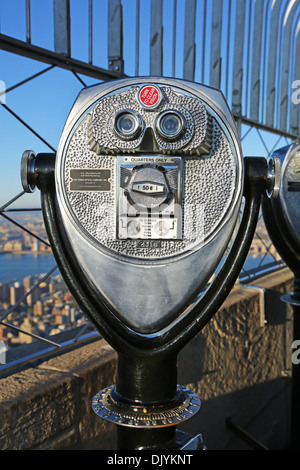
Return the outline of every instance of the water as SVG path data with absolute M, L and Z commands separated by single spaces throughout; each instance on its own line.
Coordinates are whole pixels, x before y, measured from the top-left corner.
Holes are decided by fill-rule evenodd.
M 34 254 L 30 253 L 26 254 L 16 254 L 6 253 L 0 255 L 0 282 L 4 282 L 10 280 L 15 280 L 18 282 L 22 283 L 24 278 L 29 275 L 38 275 L 44 273 L 48 273 L 56 264 L 55 260 L 52 254 L 49 253 L 45 254 Z M 57 274 L 59 273 L 58 269 L 52 274 Z

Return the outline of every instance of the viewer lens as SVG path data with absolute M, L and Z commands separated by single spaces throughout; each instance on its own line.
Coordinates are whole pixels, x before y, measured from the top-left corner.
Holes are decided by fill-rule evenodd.
M 120 138 L 131 139 L 135 138 L 141 129 L 141 120 L 138 115 L 131 112 L 126 111 L 121 113 L 116 116 L 115 123 L 115 129 Z
M 161 130 L 166 134 L 171 136 L 178 133 L 178 131 L 181 127 L 181 123 L 178 117 L 170 115 L 163 118 L 161 122 Z
M 169 140 L 175 139 L 183 132 L 184 128 L 184 118 L 180 114 L 173 111 L 167 111 L 160 116 L 157 123 L 157 129 L 161 136 Z

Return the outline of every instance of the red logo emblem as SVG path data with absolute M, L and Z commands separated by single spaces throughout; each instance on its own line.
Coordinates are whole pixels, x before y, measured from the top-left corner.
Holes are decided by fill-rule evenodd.
M 161 100 L 161 93 L 157 86 L 151 85 L 144 85 L 140 90 L 138 94 L 138 98 L 141 105 L 148 108 L 152 108 L 157 107 Z

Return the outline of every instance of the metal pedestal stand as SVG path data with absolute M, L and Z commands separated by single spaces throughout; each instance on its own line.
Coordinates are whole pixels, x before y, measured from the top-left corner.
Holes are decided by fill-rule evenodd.
M 93 400 L 93 409 L 98 416 L 109 421 L 113 422 L 117 425 L 118 445 L 118 450 L 205 450 L 206 447 L 203 440 L 202 435 L 192 436 L 186 433 L 176 430 L 176 426 L 195 415 L 200 410 L 200 400 L 193 392 L 183 387 L 178 386 L 178 395 L 181 395 L 177 403 L 162 405 L 151 405 L 147 407 L 144 405 L 131 405 L 121 400 L 116 394 L 116 387 L 109 387 L 97 393 Z
M 146 367 L 139 361 L 126 361 L 121 356 L 118 361 L 117 380 L 116 386 L 111 386 L 97 393 L 93 400 L 93 408 L 97 416 L 117 424 L 118 450 L 174 450 L 187 449 L 202 450 L 206 448 L 201 435 L 194 437 L 176 430 L 177 425 L 191 418 L 199 411 L 201 404 L 200 399 L 190 390 L 176 384 L 177 374 L 175 361 L 171 359 L 165 362 L 152 360 Z

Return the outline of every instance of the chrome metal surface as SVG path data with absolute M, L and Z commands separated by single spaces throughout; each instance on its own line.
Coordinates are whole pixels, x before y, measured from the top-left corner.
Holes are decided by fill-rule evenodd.
M 185 119 L 180 113 L 173 110 L 167 110 L 161 114 L 158 118 L 156 122 L 156 128 L 159 134 L 164 138 L 169 141 L 177 139 L 186 129 L 186 124 Z M 167 124 L 169 119 L 169 125 Z
M 150 248 L 153 256 L 162 245 L 169 246 L 166 242 L 162 244 L 161 240 L 182 240 L 182 193 L 183 163 L 181 157 L 158 157 L 151 155 L 141 157 L 135 156 L 118 156 L 117 169 L 117 179 L 118 195 L 116 220 L 117 228 L 117 239 L 134 239 L 132 250 L 142 248 L 143 244 L 142 240 L 160 240 L 156 244 L 144 243 L 145 250 Z M 126 247 L 131 242 L 127 241 Z M 123 251 L 120 244 L 119 249 Z
M 281 300 L 286 303 L 287 303 L 296 307 L 300 307 L 300 299 L 298 298 L 293 297 L 293 293 L 289 294 L 286 294 L 282 296 L 281 295 Z
M 117 113 L 115 117 L 115 130 L 119 138 L 127 140 L 132 140 L 136 137 L 141 133 L 143 128 L 142 125 L 142 120 L 141 116 L 137 113 L 131 110 L 125 110 Z
M 300 248 L 300 143 L 298 142 L 289 147 L 275 152 L 275 155 L 282 159 L 282 180 L 281 189 L 279 195 L 281 206 L 282 208 L 279 216 L 286 225 L 289 232 L 293 234 L 299 248 Z
M 113 422 L 121 426 L 125 426 L 139 428 L 155 428 L 172 426 L 177 425 L 193 417 L 200 410 L 201 404 L 200 400 L 194 392 L 182 386 L 177 386 L 177 392 L 180 397 L 177 403 L 169 403 L 165 406 L 162 404 L 148 406 L 136 404 L 132 405 L 127 404 L 114 396 L 115 392 L 115 387 L 111 386 L 95 394 L 92 402 L 93 410 L 97 415 L 105 420 Z
M 188 82 L 147 76 L 147 83 L 151 83 L 160 88 L 163 99 L 158 107 L 149 111 L 139 106 L 136 96 L 141 83 L 145 83 L 145 78 L 140 77 L 96 86 L 81 92 L 69 116 L 59 144 L 56 165 L 56 185 L 59 207 L 67 240 L 79 263 L 93 284 L 111 303 L 129 327 L 145 333 L 155 333 L 174 320 L 185 304 L 185 299 L 194 295 L 208 280 L 222 257 L 234 227 L 242 197 L 243 177 L 242 155 L 231 116 L 221 94 L 214 90 Z M 116 167 L 122 153 L 142 164 L 143 158 L 154 157 L 153 164 L 164 166 L 164 162 L 176 157 L 178 151 L 184 155 L 182 182 L 184 182 L 182 210 L 183 218 L 183 239 L 160 239 L 160 245 L 153 246 L 137 244 L 135 239 L 118 239 L 116 232 L 116 215 L 119 187 L 116 178 Z M 143 117 L 147 131 L 153 131 L 152 143 L 144 147 L 141 138 L 131 141 L 117 140 L 110 126 L 117 110 L 134 109 Z M 93 192 L 69 191 L 69 170 L 74 169 L 108 169 L 111 173 L 111 190 Z M 155 134 L 155 120 L 160 113 L 170 109 L 171 102 L 172 109 L 179 110 L 187 119 L 187 132 L 176 141 L 168 143 Z M 137 196 L 145 199 L 151 197 L 161 202 L 159 194 L 152 196 Z M 215 137 L 212 145 L 212 132 Z
M 21 161 L 21 180 L 22 186 L 25 192 L 28 193 L 32 193 L 34 192 L 36 188 L 35 181 L 35 172 L 34 168 L 35 158 L 35 154 L 32 150 L 28 150 L 23 153 Z
M 281 165 L 280 160 L 277 156 L 273 156 L 268 158 L 268 173 L 267 180 L 268 186 L 267 193 L 268 197 L 273 198 L 277 198 L 279 194 L 281 185 Z

